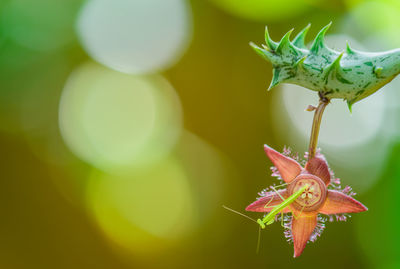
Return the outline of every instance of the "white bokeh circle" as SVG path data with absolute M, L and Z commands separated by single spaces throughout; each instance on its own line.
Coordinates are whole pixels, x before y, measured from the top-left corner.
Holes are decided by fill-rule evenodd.
M 77 30 L 82 44 L 90 56 L 97 61 L 111 68 L 122 72 L 136 74 L 151 73 L 165 69 L 169 67 L 179 60 L 188 45 L 191 35 L 192 22 L 190 6 L 186 0 L 90 0 L 81 10 L 77 23 Z
M 168 82 L 160 76 L 133 76 L 114 71 L 94 63 L 87 63 L 75 71 L 70 77 L 62 93 L 59 110 L 59 123 L 62 137 L 71 150 L 82 159 L 103 170 L 111 170 L 148 164 L 156 161 L 168 154 L 178 140 L 181 133 L 182 123 L 180 102 L 174 90 Z

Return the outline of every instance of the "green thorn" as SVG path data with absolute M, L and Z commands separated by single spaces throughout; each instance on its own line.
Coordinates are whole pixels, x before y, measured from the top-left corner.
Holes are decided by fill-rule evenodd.
M 347 54 L 355 54 L 355 53 L 350 46 L 349 42 L 347 40 L 346 42 L 346 50 Z
M 273 76 L 269 87 L 268 90 L 269 91 L 274 87 L 278 85 L 281 81 L 279 79 L 280 69 L 274 68 L 273 71 Z
M 340 61 L 344 54 L 344 52 L 341 52 L 339 56 L 333 61 L 332 65 L 336 67 L 336 68 L 340 68 Z
M 263 48 L 264 49 L 268 51 L 271 51 L 271 49 L 266 45 L 263 44 L 261 45 Z
M 313 53 L 317 53 L 320 49 L 325 47 L 324 41 L 324 37 L 326 33 L 330 26 L 331 26 L 332 22 L 330 22 L 330 23 L 321 29 L 314 40 L 310 50 Z
M 303 64 L 305 60 L 306 60 L 308 56 L 307 55 L 301 58 L 297 61 L 295 63 L 293 66 L 296 68 L 300 66 L 301 67 L 303 67 Z
M 294 29 L 292 29 L 286 33 L 282 38 L 278 45 L 278 47 L 276 49 L 277 53 L 282 53 L 284 49 L 290 46 L 292 46 L 290 42 L 290 36 Z
M 347 101 L 348 108 L 351 114 L 352 114 L 352 102 L 348 100 Z
M 249 44 L 254 50 L 254 51 L 265 59 L 271 62 L 272 63 L 275 56 L 274 54 L 267 50 L 261 48 L 252 42 L 249 43 Z
M 342 52 L 334 61 L 323 70 L 323 77 L 326 78 L 327 78 L 329 74 L 333 71 L 338 72 L 340 69 L 340 61 L 343 56 L 344 52 Z
M 266 45 L 270 48 L 268 49 L 275 50 L 277 46 L 277 43 L 273 41 L 270 37 L 267 25 L 265 28 L 265 39 Z
M 306 49 L 307 47 L 305 45 L 305 39 L 306 35 L 308 32 L 311 26 L 310 22 L 304 29 L 300 31 L 296 37 L 294 39 L 292 43 L 295 46 L 299 48 Z
M 256 45 L 255 43 L 251 42 L 248 44 L 253 48 L 256 53 L 265 58 L 266 57 L 263 49 Z

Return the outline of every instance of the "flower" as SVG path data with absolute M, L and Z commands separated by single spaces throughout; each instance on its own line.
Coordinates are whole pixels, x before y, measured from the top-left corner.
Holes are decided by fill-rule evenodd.
M 303 251 L 308 241 L 315 241 L 325 227 L 324 222 L 327 220 L 321 214 L 327 215 L 332 222 L 335 216 L 337 220 L 346 220 L 346 213 L 356 213 L 368 210 L 364 205 L 351 197 L 354 194 L 349 186 L 342 189 L 338 186 L 339 180 L 334 178 L 323 155 L 318 152 L 314 157 L 307 161 L 303 169 L 298 161 L 286 155 L 289 153 L 286 148 L 283 155 L 265 144 L 264 148 L 267 155 L 275 166 L 272 170 L 274 175 L 282 179 L 287 185 L 286 189 L 275 191 L 274 187 L 259 194 L 262 196 L 247 207 L 246 211 L 261 212 L 269 213 L 275 206 L 281 204 L 283 199 L 280 197 L 287 198 L 306 185 L 307 187 L 304 192 L 292 203 L 283 209 L 282 213 L 286 214 L 283 220 L 286 228 L 285 235 L 290 241 L 293 240 L 294 248 L 294 257 L 298 257 Z

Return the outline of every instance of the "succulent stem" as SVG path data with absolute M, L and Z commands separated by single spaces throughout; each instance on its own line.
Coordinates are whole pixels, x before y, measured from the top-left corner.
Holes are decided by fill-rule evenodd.
M 318 140 L 322 116 L 325 109 L 328 104 L 329 104 L 330 100 L 324 96 L 320 91 L 319 93 L 320 100 L 318 106 L 315 110 L 312 127 L 310 138 L 309 151 L 309 159 L 311 159 L 315 156 Z
M 338 98 L 347 101 L 350 112 L 353 104 L 369 96 L 391 81 L 395 77 L 400 74 L 400 48 L 388 51 L 371 53 L 354 50 L 347 44 L 345 51 L 337 51 L 326 46 L 324 39 L 326 33 L 331 23 L 321 29 L 313 41 L 310 49 L 304 44 L 305 38 L 310 26 L 305 27 L 291 42 L 290 35 L 293 30 L 288 31 L 279 42 L 273 42 L 266 28 L 265 35 L 265 40 L 266 44 L 260 47 L 253 43 L 250 44 L 256 53 L 272 64 L 273 68 L 273 76 L 268 90 L 282 83 L 289 83 L 301 86 L 317 92 L 322 92 L 324 96 L 330 99 Z

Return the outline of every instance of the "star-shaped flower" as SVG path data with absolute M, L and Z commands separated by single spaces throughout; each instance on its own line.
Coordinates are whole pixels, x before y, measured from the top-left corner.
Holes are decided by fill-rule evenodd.
M 276 192 L 274 191 L 263 192 L 261 197 L 246 208 L 247 211 L 260 212 L 269 212 L 276 206 L 283 202 L 283 198 L 287 198 L 292 195 L 305 186 L 308 186 L 301 195 L 290 205 L 283 209 L 283 213 L 292 213 L 288 220 L 288 237 L 293 240 L 294 246 L 294 257 L 298 257 L 303 251 L 306 245 L 309 240 L 314 241 L 325 226 L 320 223 L 323 219 L 319 214 L 329 215 L 331 219 L 336 215 L 339 220 L 343 220 L 340 214 L 347 213 L 356 213 L 368 210 L 365 206 L 347 194 L 348 190 L 352 188 L 347 187 L 343 190 L 339 189 L 335 190 L 327 187 L 333 185 L 331 182 L 332 176 L 327 163 L 322 154 L 318 154 L 307 162 L 304 168 L 294 159 L 284 155 L 265 145 L 264 148 L 267 155 L 277 169 L 277 173 L 283 181 L 287 184 L 287 188 Z

